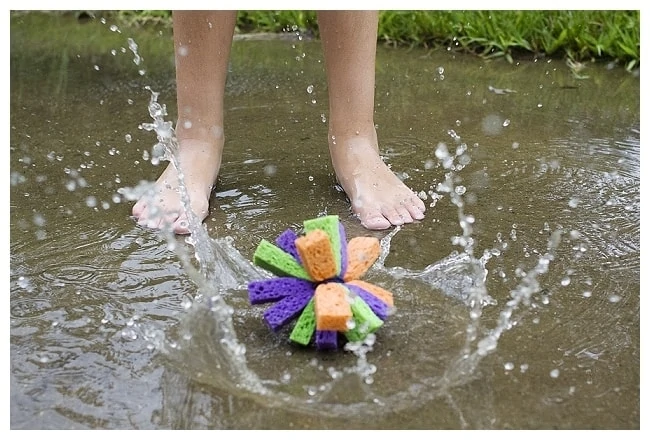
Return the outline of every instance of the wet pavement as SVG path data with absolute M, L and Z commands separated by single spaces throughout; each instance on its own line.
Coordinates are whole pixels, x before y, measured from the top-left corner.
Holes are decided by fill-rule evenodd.
M 587 64 L 579 79 L 562 60 L 523 59 L 514 64 L 441 50 L 378 48 L 376 121 L 382 155 L 400 177 L 426 200 L 426 219 L 396 231 L 368 232 L 358 224 L 336 184 L 327 151 L 327 94 L 320 44 L 291 34 L 279 39 L 247 39 L 234 42 L 226 102 L 226 149 L 205 230 L 193 235 L 194 244 L 137 227 L 121 190 L 155 179 L 162 168 L 148 161 L 156 135 L 140 127 L 151 120 L 147 108 L 153 89 L 174 118 L 175 88 L 170 30 L 123 30 L 97 20 L 85 23 L 53 15 L 30 14 L 11 17 L 10 164 L 10 424 L 17 429 L 640 429 L 640 78 L 606 62 Z M 272 240 L 286 228 L 299 228 L 304 219 L 338 214 L 349 236 L 371 235 L 390 243 L 390 252 L 364 278 L 394 292 L 396 307 L 370 346 L 326 354 L 290 344 L 287 332 L 271 333 L 262 320 L 263 307 L 249 305 L 245 283 L 262 275 L 249 263 L 260 239 Z M 472 226 L 463 233 L 461 219 Z

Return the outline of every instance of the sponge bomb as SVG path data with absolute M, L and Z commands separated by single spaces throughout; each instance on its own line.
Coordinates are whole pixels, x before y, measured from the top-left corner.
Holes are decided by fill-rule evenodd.
M 332 215 L 304 221 L 304 231 L 299 235 L 289 228 L 278 236 L 274 244 L 266 240 L 261 241 L 253 256 L 253 263 L 279 277 L 248 283 L 250 304 L 274 303 L 263 315 L 268 326 L 275 332 L 292 321 L 296 322 L 289 337 L 294 343 L 305 346 L 313 342 L 319 350 L 337 350 L 339 339 L 344 338 L 350 341 L 360 341 L 380 328 L 394 306 L 392 293 L 380 287 L 358 279 L 370 269 L 380 255 L 379 240 L 373 237 L 356 237 L 347 242 L 345 231 L 337 216 Z

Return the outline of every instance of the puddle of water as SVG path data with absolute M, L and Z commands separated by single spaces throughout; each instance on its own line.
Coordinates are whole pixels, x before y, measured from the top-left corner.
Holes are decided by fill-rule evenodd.
M 301 41 L 241 41 L 234 45 L 227 101 L 229 141 L 207 228 L 195 226 L 191 244 L 136 228 L 118 189 L 154 179 L 161 169 L 148 163 L 155 134 L 139 128 L 149 117 L 150 88 L 169 109 L 174 108 L 173 65 L 164 64 L 172 48 L 153 50 L 155 35 L 133 34 L 141 64 L 124 34 L 114 47 L 117 54 L 85 52 L 76 56 L 32 47 L 28 21 L 12 21 L 12 34 L 23 39 L 12 44 L 10 281 L 11 291 L 11 422 L 13 428 L 350 428 L 639 428 L 640 144 L 638 77 L 595 65 L 589 81 L 576 82 L 560 61 L 523 62 L 515 66 L 456 55 L 379 49 L 376 123 L 388 163 L 431 204 L 425 220 L 392 234 L 364 231 L 349 213 L 346 200 L 336 189 L 326 150 L 326 96 L 319 44 Z M 288 345 L 286 333 L 272 334 L 261 321 L 262 309 L 248 305 L 246 282 L 262 275 L 249 262 L 258 242 L 320 214 L 339 214 L 350 236 L 373 235 L 382 239 L 387 253 L 365 278 L 396 293 L 397 308 L 366 352 L 321 353 Z M 88 32 L 109 33 L 108 24 L 94 23 Z M 288 148 L 296 154 L 293 161 L 278 160 Z M 77 26 L 52 17 L 50 25 Z M 60 76 L 64 64 L 66 81 L 41 81 Z

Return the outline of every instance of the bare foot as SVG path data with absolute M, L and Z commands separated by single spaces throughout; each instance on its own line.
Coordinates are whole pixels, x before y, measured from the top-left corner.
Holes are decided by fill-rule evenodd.
M 202 221 L 207 217 L 209 206 L 209 198 L 220 167 L 223 141 L 216 145 L 201 141 L 190 139 L 181 141 L 177 154 L 190 202 L 191 211 Z M 171 161 L 155 183 L 153 194 L 149 193 L 142 196 L 133 207 L 132 214 L 137 220 L 138 225 L 154 229 L 162 229 L 169 226 L 177 234 L 190 234 L 188 217 L 183 205 L 179 188 L 178 171 Z
M 356 135 L 340 138 L 330 136 L 329 143 L 333 166 L 338 180 L 350 199 L 352 210 L 359 218 L 362 225 L 368 229 L 377 230 L 386 229 L 393 225 L 400 225 L 424 218 L 425 205 L 423 201 L 397 177 L 383 161 L 378 152 L 376 132 L 368 136 Z

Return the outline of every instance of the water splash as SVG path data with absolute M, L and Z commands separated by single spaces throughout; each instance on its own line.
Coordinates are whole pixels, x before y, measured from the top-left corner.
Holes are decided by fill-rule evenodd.
M 133 61 L 136 66 L 140 66 L 143 60 L 138 51 L 138 46 L 136 42 L 131 38 L 128 38 L 127 41 L 129 48 L 132 52 L 134 54 L 134 58 Z M 141 68 L 138 72 L 142 76 L 146 75 L 146 70 Z
M 345 349 L 355 355 L 356 363 L 350 367 L 329 371 L 328 381 L 319 385 L 304 385 L 306 396 L 284 391 L 277 382 L 262 379 L 250 368 L 245 345 L 240 342 L 233 323 L 234 309 L 227 300 L 234 292 L 245 290 L 248 281 L 269 276 L 249 263 L 236 249 L 231 238 L 212 239 L 208 234 L 206 227 L 191 211 L 182 170 L 176 156 L 178 145 L 173 126 L 166 118 L 166 107 L 158 102 L 159 94 L 148 88 L 151 94 L 148 110 L 153 122 L 141 124 L 142 129 L 156 133 L 158 142 L 152 148 L 152 163 L 168 160 L 177 168 L 181 200 L 188 215 L 190 235 L 185 241 L 188 246 L 180 245 L 169 227 L 163 230 L 171 251 L 175 252 L 187 273 L 197 286 L 196 296 L 189 301 L 178 328 L 161 333 L 150 329 L 143 329 L 144 336 L 174 365 L 183 367 L 184 373 L 196 380 L 253 400 L 269 408 L 281 407 L 292 411 L 336 417 L 373 415 L 409 409 L 448 395 L 450 389 L 473 380 L 473 373 L 481 360 L 496 350 L 500 336 L 513 327 L 519 307 L 530 305 L 531 296 L 541 290 L 537 277 L 547 271 L 555 250 L 560 243 L 561 231 L 552 233 L 546 252 L 535 267 L 525 274 L 517 287 L 510 292 L 511 299 L 505 304 L 493 329 L 479 331 L 483 309 L 497 303 L 488 293 L 486 282 L 490 257 L 499 254 L 490 248 L 476 258 L 473 234 L 474 216 L 466 213 L 463 197 L 467 191 L 458 173 L 471 162 L 467 146 L 452 129 L 449 133 L 456 145 L 454 152 L 443 142 L 438 145 L 435 155 L 446 171 L 443 181 L 435 188 L 457 208 L 460 234 L 450 238 L 459 250 L 419 271 L 385 266 L 391 241 L 402 228 L 398 227 L 381 240 L 380 256 L 373 269 L 396 280 L 410 279 L 427 290 L 457 299 L 468 307 L 469 318 L 466 328 L 465 342 L 457 357 L 450 362 L 440 375 L 419 378 L 405 388 L 386 396 L 376 396 L 371 388 L 377 368 L 367 357 L 374 347 L 374 336 L 360 343 L 346 345 Z M 339 398 L 350 388 L 353 376 L 360 380 L 352 383 L 360 389 L 355 394 L 359 401 L 345 402 Z M 294 375 L 284 372 L 285 382 L 291 382 Z M 188 353 L 192 353 L 192 362 L 187 361 Z
M 381 243 L 381 255 L 378 261 L 379 268 L 396 279 L 410 279 L 465 302 L 469 309 L 469 322 L 467 326 L 465 344 L 459 355 L 446 370 L 444 375 L 445 383 L 449 386 L 456 386 L 459 380 L 470 376 L 483 358 L 496 350 L 499 339 L 504 332 L 512 328 L 516 320 L 513 315 L 522 305 L 530 306 L 532 296 L 542 290 L 538 280 L 540 276 L 547 272 L 549 265 L 554 258 L 554 254 L 561 242 L 562 230 L 553 231 L 550 235 L 545 254 L 540 257 L 536 266 L 526 273 L 521 272 L 522 280 L 510 293 L 511 298 L 500 312 L 498 320 L 494 328 L 488 331 L 486 336 L 479 339 L 480 318 L 485 307 L 498 304 L 488 293 L 486 282 L 488 273 L 487 264 L 492 257 L 501 253 L 496 249 L 487 249 L 478 260 L 474 255 L 473 225 L 475 221 L 474 216 L 465 213 L 465 204 L 463 199 L 466 189 L 457 173 L 470 163 L 467 147 L 455 131 L 450 130 L 450 136 L 458 144 L 454 154 L 450 153 L 448 146 L 444 143 L 439 143 L 435 152 L 436 157 L 447 171 L 442 182 L 437 187 L 437 191 L 447 194 L 452 204 L 457 207 L 458 219 L 462 234 L 451 238 L 452 243 L 461 249 L 419 271 L 396 267 L 387 268 L 383 265 L 390 249 L 390 241 L 400 231 L 399 227 L 385 237 Z

